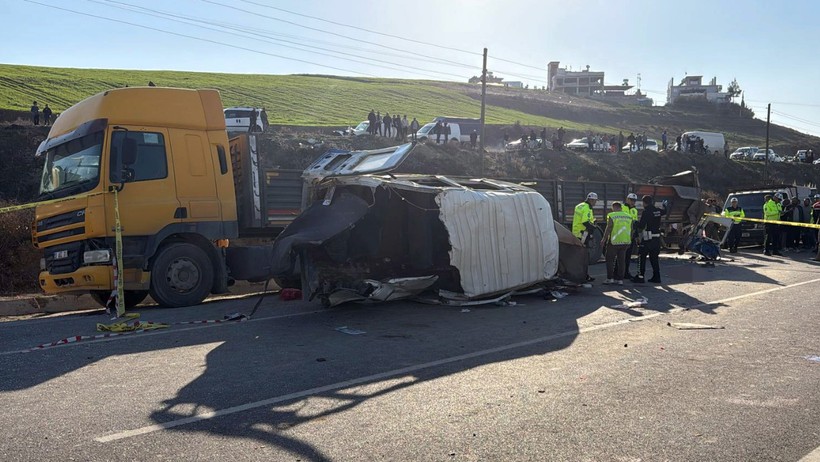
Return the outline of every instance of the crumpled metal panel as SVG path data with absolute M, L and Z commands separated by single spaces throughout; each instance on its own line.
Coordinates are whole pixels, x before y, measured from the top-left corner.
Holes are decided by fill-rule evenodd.
M 435 198 L 440 208 L 440 218 L 447 229 L 452 249 L 450 253 L 451 264 L 459 270 L 464 295 L 471 298 L 493 294 L 531 285 L 554 277 L 557 271 L 559 258 L 559 244 L 549 203 L 542 195 L 534 191 L 518 191 L 514 192 L 446 189 Z

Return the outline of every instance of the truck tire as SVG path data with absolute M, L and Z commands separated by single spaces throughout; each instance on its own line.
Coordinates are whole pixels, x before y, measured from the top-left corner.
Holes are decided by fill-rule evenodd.
M 125 309 L 130 310 L 138 305 L 148 297 L 148 291 L 126 290 L 124 294 Z M 106 307 L 106 304 L 110 296 L 111 291 L 91 291 L 90 294 L 93 300 L 103 307 Z
M 173 243 L 160 249 L 152 267 L 150 295 L 160 306 L 169 307 L 177 307 L 197 305 L 203 301 L 211 291 L 214 277 L 214 270 L 211 262 L 204 250 L 196 245 L 188 243 Z

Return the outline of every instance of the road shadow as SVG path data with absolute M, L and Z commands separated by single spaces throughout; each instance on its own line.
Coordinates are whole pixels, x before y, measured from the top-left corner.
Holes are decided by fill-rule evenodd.
M 400 302 L 371 305 L 344 305 L 331 311 L 273 321 L 241 323 L 235 327 L 206 329 L 127 342 L 114 342 L 97 347 L 44 350 L 34 362 L 21 355 L 0 357 L 0 362 L 10 374 L 0 378 L 0 391 L 22 390 L 40 384 L 110 357 L 200 345 L 217 345 L 206 354 L 203 372 L 160 404 L 160 408 L 150 414 L 150 420 L 160 425 L 208 412 L 244 406 L 243 411 L 169 427 L 163 431 L 193 433 L 253 441 L 283 450 L 303 460 L 331 460 L 314 442 L 294 435 L 294 429 L 355 409 L 362 404 L 420 384 L 491 364 L 544 355 L 569 347 L 581 332 L 579 320 L 599 310 L 646 294 L 647 288 L 628 287 L 612 291 L 596 285 L 551 302 L 537 296 L 515 297 L 513 306 L 446 307 Z M 667 311 L 681 303 L 695 305 L 701 301 L 668 288 L 655 288 L 648 307 L 654 311 Z M 335 330 L 342 325 L 365 332 L 360 335 L 349 335 Z M 305 304 L 305 310 L 316 310 L 316 304 Z

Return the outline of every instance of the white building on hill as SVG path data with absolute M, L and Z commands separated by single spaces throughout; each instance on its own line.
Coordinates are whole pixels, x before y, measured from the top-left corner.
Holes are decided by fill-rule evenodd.
M 702 84 L 703 76 L 685 76 L 679 85 L 674 85 L 674 76 L 669 82 L 667 92 L 667 104 L 673 104 L 678 101 L 685 100 L 703 100 L 714 103 L 725 103 L 730 101 L 730 96 L 728 92 L 723 92 L 721 85 L 716 84 L 716 77 L 713 78 L 707 86 Z

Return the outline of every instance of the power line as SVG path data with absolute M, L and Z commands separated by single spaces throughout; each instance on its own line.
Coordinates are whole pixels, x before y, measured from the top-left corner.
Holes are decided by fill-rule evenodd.
M 347 69 L 340 68 L 296 58 L 265 52 L 223 42 L 184 34 L 121 20 L 78 11 L 53 5 L 43 3 L 32 0 L 23 0 L 26 2 L 50 8 L 104 20 L 128 25 L 167 34 L 234 48 L 255 53 L 303 63 L 364 76 L 378 78 L 377 76 Z
M 309 15 L 262 3 L 250 0 L 240 0 L 242 2 L 287 13 L 339 26 L 397 39 L 428 46 L 455 51 L 476 56 L 482 56 L 482 53 L 451 47 L 440 44 L 423 41 L 378 31 L 335 21 L 315 16 Z M 493 59 L 514 64 L 521 66 L 539 70 L 543 70 L 542 68 L 528 65 L 498 57 L 492 56 L 488 56 Z
M 329 53 L 334 53 L 342 55 L 355 57 L 381 63 L 399 66 L 399 68 L 373 64 L 367 62 L 345 58 L 350 61 L 362 64 L 410 73 L 407 69 L 411 69 L 427 73 L 437 74 L 464 79 L 461 75 L 421 68 L 359 55 L 315 46 L 303 45 L 293 41 L 268 37 L 270 40 L 246 33 L 242 28 L 216 24 L 219 27 L 235 31 L 231 34 L 238 32 L 240 36 L 278 45 L 284 47 L 335 58 L 340 57 Z M 189 17 L 167 13 L 161 11 L 117 1 L 105 0 L 109 3 L 104 3 L 99 0 L 88 0 L 89 2 L 96 3 L 136 13 L 150 16 L 222 33 L 227 33 L 217 28 L 200 25 L 194 22 L 201 22 L 207 24 L 215 24 L 211 22 Z M 315 51 L 309 48 L 327 51 L 327 53 Z M 438 78 L 436 75 L 424 74 L 429 77 Z M 285 42 L 293 45 L 284 45 L 277 42 Z M 147 11 L 138 11 L 137 9 L 145 10 Z M 174 17 L 183 19 L 173 19 Z
M 765 104 L 772 103 L 770 104 L 785 105 L 797 106 L 812 107 L 820 107 L 820 104 L 799 103 L 791 102 L 760 101 L 752 100 L 745 100 L 748 102 L 753 102 Z
M 268 30 L 250 27 L 246 25 L 225 23 L 216 22 L 190 16 L 181 15 L 140 6 L 114 0 L 103 0 L 112 5 L 106 5 L 109 6 L 119 8 L 130 11 L 146 14 L 133 9 L 138 9 L 152 12 L 167 16 L 178 18 L 188 21 L 193 21 L 233 30 L 245 33 L 252 32 L 277 40 L 281 40 L 291 44 L 295 42 L 274 38 L 277 37 L 285 37 L 301 41 L 296 43 L 302 46 L 305 41 L 318 43 L 335 47 L 344 47 L 345 49 L 396 57 L 406 59 L 410 58 L 407 51 L 402 51 L 403 54 L 390 53 L 363 48 L 358 48 L 331 42 L 322 41 L 294 35 L 277 33 Z M 459 63 L 443 62 L 441 58 L 432 57 L 429 59 L 423 59 L 423 61 L 438 64 L 442 64 L 475 70 L 480 69 L 479 66 Z M 124 8 L 112 4 L 123 5 L 130 8 Z M 87 0 L 92 2 L 99 3 L 99 0 Z M 413 57 L 414 60 L 419 60 L 419 57 Z M 327 51 L 337 52 L 337 51 L 324 49 Z M 374 59 L 372 58 L 361 57 L 364 59 Z M 443 73 L 439 71 L 429 71 L 432 72 Z M 464 78 L 458 74 L 457 78 Z
M 258 16 L 314 31 L 335 36 L 346 39 L 377 46 L 378 47 L 406 53 L 431 59 L 439 60 L 453 64 L 462 66 L 475 67 L 467 64 L 443 59 L 420 53 L 404 50 L 379 43 L 375 43 L 349 36 L 308 26 L 272 16 L 266 15 L 230 5 L 225 4 L 211 0 L 200 0 L 203 2 L 231 9 L 253 15 Z

